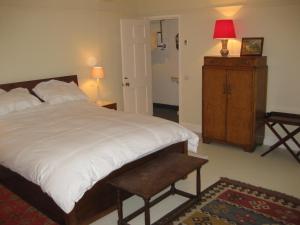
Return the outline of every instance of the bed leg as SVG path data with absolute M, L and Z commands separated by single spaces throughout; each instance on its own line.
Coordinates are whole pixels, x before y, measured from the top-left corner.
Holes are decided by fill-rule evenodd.
M 74 210 L 68 214 L 65 214 L 65 224 L 68 225 L 78 225 L 77 216 L 76 218 L 75 210 Z
M 183 148 L 183 153 L 187 155 L 188 153 L 188 141 L 186 141 L 182 144 L 184 145 Z
M 183 154 L 188 155 L 188 141 L 185 141 L 183 144 Z M 187 175 L 182 178 L 184 180 L 186 180 L 188 176 L 188 175 Z

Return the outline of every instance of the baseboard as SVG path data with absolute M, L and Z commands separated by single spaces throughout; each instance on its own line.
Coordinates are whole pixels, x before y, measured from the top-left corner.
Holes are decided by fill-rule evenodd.
M 198 134 L 201 134 L 202 132 L 202 126 L 197 124 L 188 123 L 182 122 L 180 122 L 180 124 L 188 129 L 193 131 Z

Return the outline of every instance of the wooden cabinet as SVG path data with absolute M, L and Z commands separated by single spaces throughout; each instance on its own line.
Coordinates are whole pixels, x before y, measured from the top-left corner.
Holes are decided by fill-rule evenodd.
M 203 93 L 202 108 L 202 122 L 203 126 L 202 130 L 203 142 L 208 144 L 212 141 L 218 141 L 237 145 L 242 147 L 247 151 L 252 151 L 257 144 L 262 144 L 264 137 L 264 125 L 263 120 L 266 109 L 267 73 L 266 57 L 204 57 L 202 88 Z

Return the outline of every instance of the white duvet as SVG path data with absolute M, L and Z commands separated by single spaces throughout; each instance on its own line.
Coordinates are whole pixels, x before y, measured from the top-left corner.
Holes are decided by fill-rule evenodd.
M 76 203 L 83 195 L 89 189 L 98 181 L 123 165 L 177 142 L 188 140 L 189 150 L 196 151 L 198 143 L 198 136 L 177 124 L 169 121 L 153 117 L 119 112 L 96 106 L 83 100 L 69 103 L 54 105 L 43 104 L 34 108 L 0 117 L 0 164 L 20 174 L 27 179 L 37 184 L 67 213 L 71 212 Z

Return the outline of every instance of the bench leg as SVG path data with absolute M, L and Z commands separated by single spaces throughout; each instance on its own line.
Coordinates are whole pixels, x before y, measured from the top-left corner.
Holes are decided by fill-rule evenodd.
M 151 223 L 150 218 L 150 199 L 144 199 L 145 207 L 145 225 L 150 225 L 150 221 Z
M 121 196 L 121 191 L 119 188 L 117 191 L 117 200 L 118 216 L 118 225 L 122 225 L 123 223 L 123 206 Z
M 172 184 L 171 185 L 171 186 L 170 190 L 173 196 L 174 194 L 175 196 L 175 183 L 174 183 Z
M 201 201 L 201 183 L 200 172 L 200 168 L 197 168 L 196 183 L 196 190 L 198 201 Z

